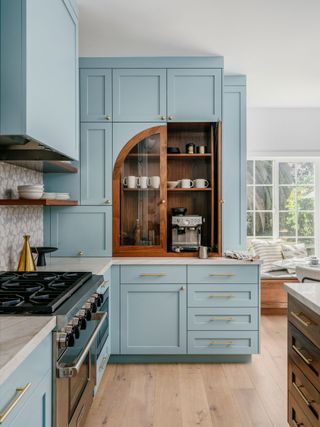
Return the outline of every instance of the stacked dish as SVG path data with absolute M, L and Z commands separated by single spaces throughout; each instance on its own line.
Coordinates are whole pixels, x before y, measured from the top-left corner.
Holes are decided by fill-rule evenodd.
M 43 199 L 58 200 L 69 200 L 70 198 L 70 194 L 68 193 L 59 193 L 45 192 L 42 197 Z
M 21 185 L 17 187 L 19 196 L 19 198 L 26 199 L 32 199 L 36 200 L 41 198 L 43 194 L 44 187 L 41 183 L 37 185 Z

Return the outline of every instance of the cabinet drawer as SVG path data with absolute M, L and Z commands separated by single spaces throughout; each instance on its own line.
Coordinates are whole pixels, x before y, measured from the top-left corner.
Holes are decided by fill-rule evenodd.
M 188 285 L 188 306 L 191 307 L 258 307 L 258 290 L 257 285 L 229 285 L 227 286 L 222 284 L 212 285 Z
M 309 381 L 296 365 L 289 359 L 288 372 L 288 385 L 289 391 L 308 417 L 313 425 L 319 425 L 320 411 L 320 394 L 318 391 Z
M 316 345 L 320 348 L 320 316 L 318 315 L 295 299 L 289 296 L 288 307 L 288 318 L 291 323 L 306 336 Z
M 313 384 L 316 388 L 320 388 L 320 350 L 306 338 L 294 326 L 289 323 L 288 334 L 288 355 L 293 361 L 301 370 L 304 374 Z
M 209 354 L 238 355 L 258 353 L 258 332 L 242 331 L 190 331 L 188 334 L 188 354 Z
M 188 266 L 188 282 L 191 283 L 258 283 L 258 266 L 251 266 L 243 265 L 239 266 L 231 265 L 225 265 L 223 266 Z
M 172 283 L 170 284 L 179 283 L 186 283 L 186 266 L 176 266 L 154 265 L 142 265 L 140 266 L 121 266 L 121 283 Z
M 258 309 L 256 308 L 189 308 L 188 313 L 188 329 L 192 330 L 258 330 Z
M 0 403 L 0 412 L 2 413 L 14 399 L 21 395 L 20 399 L 16 405 L 9 414 L 1 426 L 9 426 L 11 422 L 24 405 L 32 395 L 41 381 L 51 369 L 52 357 L 52 338 L 50 333 L 49 335 L 28 357 L 5 382 L 1 384 Z
M 312 425 L 307 417 L 296 401 L 291 394 L 292 393 L 289 393 L 288 398 L 288 422 L 291 427 L 308 427 Z

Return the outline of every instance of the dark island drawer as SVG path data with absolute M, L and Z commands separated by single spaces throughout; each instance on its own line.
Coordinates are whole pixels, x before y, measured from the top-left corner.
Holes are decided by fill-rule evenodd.
M 320 425 L 320 421 L 319 417 L 320 413 L 320 394 L 318 391 L 310 382 L 295 364 L 289 359 L 288 372 L 288 385 L 289 391 L 304 412 L 310 420 L 313 425 Z
M 309 421 L 309 420 L 305 414 L 291 394 L 289 392 L 288 413 L 288 422 L 291 427 L 310 427 L 314 425 Z
M 320 316 L 301 303 L 295 299 L 289 296 L 288 309 L 288 318 L 291 323 L 313 342 L 317 346 L 320 348 Z
M 294 326 L 289 323 L 288 332 L 288 355 L 292 360 L 301 370 L 304 374 L 312 383 L 316 388 L 320 388 L 320 350 L 300 332 Z

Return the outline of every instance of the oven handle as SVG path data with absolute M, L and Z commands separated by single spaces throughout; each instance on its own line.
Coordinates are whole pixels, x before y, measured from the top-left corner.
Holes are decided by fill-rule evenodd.
M 75 364 L 71 366 L 67 366 L 61 365 L 57 362 L 57 377 L 62 378 L 69 378 L 74 377 L 78 374 L 81 367 L 88 353 L 104 322 L 107 319 L 108 313 L 98 312 L 94 316 L 96 320 L 100 318 L 99 322 L 90 338 L 81 353 L 77 359 Z

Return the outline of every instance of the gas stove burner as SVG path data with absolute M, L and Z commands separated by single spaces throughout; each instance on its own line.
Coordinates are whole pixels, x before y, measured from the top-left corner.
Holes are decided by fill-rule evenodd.
M 38 283 L 13 281 L 11 281 L 0 285 L 0 288 L 5 290 L 17 292 L 26 293 L 31 294 L 41 290 L 44 288 L 42 284 Z
M 32 304 L 46 305 L 49 303 L 59 295 L 56 293 L 45 291 L 40 291 L 30 297 L 29 300 Z
M 14 307 L 19 305 L 19 304 L 23 302 L 23 298 L 21 296 L 14 294 L 8 294 L 4 293 L 6 294 L 0 294 L 0 308 L 5 307 Z
M 65 289 L 67 285 L 66 282 L 62 282 L 62 281 L 60 282 L 54 282 L 50 284 L 49 283 L 49 287 L 50 289 L 61 290 Z
M 53 274 L 47 273 L 43 273 L 33 272 L 31 273 L 25 273 L 21 276 L 25 279 L 32 280 L 36 280 L 50 282 L 48 281 L 56 280 L 59 276 L 59 275 L 52 273 Z
M 63 277 L 73 279 L 79 276 L 79 273 L 65 273 L 64 272 Z
M 17 279 L 19 276 L 15 274 L 3 274 L 1 275 L 0 276 L 0 283 L 2 283 L 6 282 L 10 280 Z

